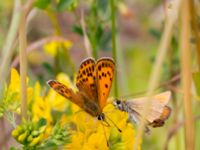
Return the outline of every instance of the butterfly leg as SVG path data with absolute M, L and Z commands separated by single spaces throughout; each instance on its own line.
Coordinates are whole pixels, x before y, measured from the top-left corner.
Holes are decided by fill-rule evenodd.
M 143 131 L 147 134 L 150 134 L 150 128 L 146 126 L 145 125 L 145 130 Z
M 109 147 L 109 143 L 106 133 L 105 128 L 103 124 L 103 122 L 101 122 L 103 129 L 105 138 L 106 138 L 107 147 Z

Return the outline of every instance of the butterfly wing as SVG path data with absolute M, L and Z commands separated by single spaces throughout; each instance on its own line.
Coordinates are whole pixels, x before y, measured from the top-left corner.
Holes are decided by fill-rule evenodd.
M 152 123 L 152 126 L 161 126 L 165 123 L 164 122 L 169 116 L 171 112 L 171 111 L 170 107 L 166 106 L 166 105 L 170 99 L 171 95 L 171 92 L 167 91 L 169 92 L 164 92 L 153 97 L 152 104 L 151 104 L 149 112 L 146 118 L 147 122 L 151 125 Z M 141 113 L 143 111 L 145 102 L 146 102 L 146 98 L 145 97 L 143 98 L 139 98 L 131 100 L 129 100 L 125 102 L 126 104 L 130 109 L 132 114 L 137 114 L 137 119 L 138 117 L 140 121 Z M 136 113 L 133 113 L 134 112 Z M 155 124 L 157 125 L 154 125 Z
M 153 127 L 160 127 L 164 125 L 166 118 L 167 120 L 171 113 L 171 108 L 167 106 L 166 105 L 163 109 L 163 111 L 161 115 L 158 119 L 155 119 L 152 123 L 148 124 Z
M 154 100 L 159 102 L 160 104 L 164 106 L 167 105 L 171 97 L 171 91 L 167 91 L 163 92 L 154 96 Z
M 84 107 L 82 96 L 80 94 L 76 93 L 70 88 L 69 88 L 63 84 L 57 81 L 53 80 L 50 80 L 46 83 L 48 83 L 48 85 L 58 93 L 69 100 L 77 105 L 82 108 Z
M 88 99 L 97 103 L 98 104 L 97 92 L 96 81 L 95 64 L 95 60 L 91 58 L 88 58 L 82 62 L 80 66 L 80 68 L 78 72 L 76 80 L 76 84 L 77 88 L 85 94 Z
M 113 78 L 114 76 L 115 66 L 114 61 L 110 58 L 102 58 L 98 60 L 95 68 L 96 72 L 96 76 L 97 88 L 98 98 L 99 104 L 101 111 L 102 111 L 105 105 L 110 92 L 111 87 Z

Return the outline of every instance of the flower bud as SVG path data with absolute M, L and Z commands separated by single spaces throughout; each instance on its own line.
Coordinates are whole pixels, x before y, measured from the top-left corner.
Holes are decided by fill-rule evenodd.
M 18 137 L 18 141 L 22 143 L 24 142 L 28 134 L 28 131 L 25 132 Z

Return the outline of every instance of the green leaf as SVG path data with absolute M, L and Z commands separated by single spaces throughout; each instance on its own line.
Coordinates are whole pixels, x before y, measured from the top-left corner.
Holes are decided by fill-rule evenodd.
M 150 28 L 149 31 L 150 34 L 157 39 L 160 39 L 161 35 L 161 32 L 153 28 Z
M 20 150 L 14 147 L 10 147 L 9 150 Z
M 105 13 L 107 10 L 109 5 L 109 1 L 107 0 L 97 0 L 97 4 L 98 8 L 99 9 L 103 12 Z
M 195 72 L 192 74 L 194 82 L 196 88 L 196 92 L 199 97 L 200 95 L 200 72 Z
M 72 31 L 82 36 L 83 36 L 83 32 L 81 26 L 79 25 L 76 25 L 72 26 Z
M 46 119 L 42 118 L 38 121 L 38 126 L 40 127 L 46 125 L 47 122 Z
M 100 40 L 99 44 L 101 49 L 104 50 L 110 50 L 111 49 L 110 45 L 109 45 L 111 41 L 112 35 L 110 31 L 104 31 L 104 32 L 101 39 Z
M 50 63 L 45 62 L 41 65 L 46 69 L 44 70 L 48 70 L 46 71 L 51 75 L 55 74 L 54 73 L 53 67 L 49 64 Z
M 64 11 L 71 8 L 69 7 L 73 7 L 72 6 L 75 1 L 76 0 L 60 0 L 57 5 L 57 11 Z
M 63 112 L 58 111 L 54 110 L 52 110 L 51 113 L 52 119 L 53 117 L 53 122 L 56 123 L 59 119 L 60 121 L 61 116 L 62 118 Z
M 51 2 L 51 0 L 36 0 L 36 3 L 35 1 L 34 6 L 40 9 L 46 9 Z
M 95 34 L 96 38 L 95 36 L 97 42 L 99 42 L 102 37 L 103 33 L 103 27 L 100 25 L 97 26 L 96 35 Z

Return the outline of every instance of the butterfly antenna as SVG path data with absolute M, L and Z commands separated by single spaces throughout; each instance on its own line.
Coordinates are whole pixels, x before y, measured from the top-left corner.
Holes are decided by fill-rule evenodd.
M 110 124 L 105 120 L 103 120 L 102 125 L 107 126 L 105 127 L 110 127 Z M 103 122 L 105 123 L 107 124 L 103 124 Z
M 112 123 L 121 134 L 122 130 L 114 123 L 116 122 L 114 122 L 107 116 L 106 116 L 109 120 L 109 121 L 113 122 Z
M 101 123 L 103 127 L 104 135 L 106 140 L 107 146 L 108 147 L 109 147 L 109 143 L 106 133 L 105 128 L 103 123 L 101 121 Z

